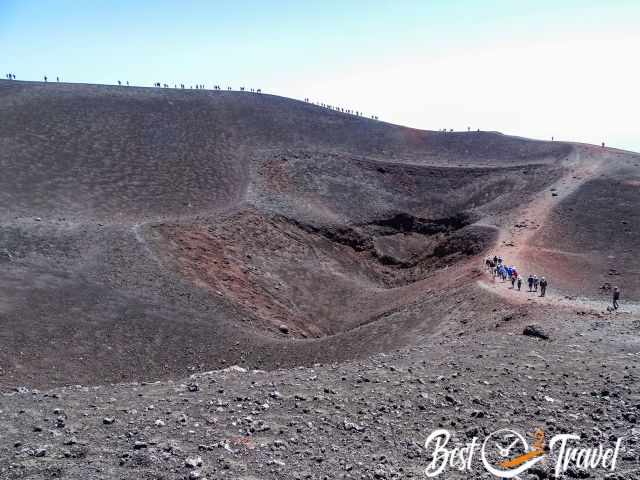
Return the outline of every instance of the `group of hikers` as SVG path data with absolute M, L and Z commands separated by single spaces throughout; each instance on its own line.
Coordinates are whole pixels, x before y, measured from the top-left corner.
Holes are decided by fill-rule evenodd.
M 305 102 L 313 103 L 322 107 L 338 111 L 339 112 L 351 114 L 358 116 L 365 116 L 362 112 L 318 102 L 311 102 L 308 98 L 304 98 Z M 153 86 L 159 88 L 170 88 L 169 84 L 154 81 Z M 205 84 L 196 84 L 194 88 L 192 84 L 189 88 L 191 89 L 206 90 Z M 16 78 L 15 74 L 7 73 L 4 78 L 11 80 L 15 80 Z M 186 89 L 186 85 L 182 83 L 180 84 L 174 84 L 174 89 Z M 262 93 L 261 89 L 250 88 L 250 91 L 254 93 Z M 213 90 L 223 90 L 219 85 L 214 85 Z M 124 85 L 122 81 L 118 79 L 117 84 L 120 86 Z M 371 115 L 371 119 L 378 120 L 379 118 L 375 115 Z M 44 82 L 48 82 L 48 76 L 43 77 Z M 240 91 L 245 91 L 245 87 L 240 87 Z M 129 81 L 126 81 L 126 86 L 130 86 Z M 228 86 L 227 90 L 231 91 L 232 87 Z M 59 77 L 56 77 L 56 82 L 60 81 Z
M 486 258 L 485 263 L 486 267 L 493 276 L 494 282 L 498 277 L 504 282 L 510 281 L 512 288 L 521 291 L 522 285 L 524 281 L 522 277 L 515 266 L 506 264 L 501 256 L 495 256 L 492 258 Z M 536 292 L 540 291 L 540 297 L 545 297 L 548 283 L 545 277 L 539 277 L 534 274 L 529 274 L 526 280 L 529 292 Z M 612 306 L 606 308 L 610 311 L 615 311 L 619 308 L 620 292 L 619 287 L 614 286 L 612 290 Z
M 158 82 L 154 82 L 153 85 L 154 87 L 163 88 L 170 88 L 169 84 Z M 195 87 L 192 85 L 188 88 L 193 89 L 206 90 L 206 86 L 203 84 L 196 84 Z M 16 80 L 16 75 L 12 73 L 6 73 L 5 78 L 9 80 Z M 174 89 L 186 89 L 185 84 L 174 84 Z M 260 89 L 251 88 L 250 91 L 254 93 L 262 93 L 262 90 Z M 222 88 L 218 85 L 214 85 L 212 90 L 222 90 Z M 42 77 L 44 82 L 48 82 L 49 78 L 46 75 Z M 116 82 L 119 86 L 123 85 L 123 81 L 119 80 Z M 125 86 L 130 86 L 129 81 L 124 82 Z M 245 91 L 245 87 L 240 87 L 240 91 Z M 227 90 L 231 91 L 233 87 L 229 86 Z M 56 81 L 59 82 L 60 78 L 56 76 Z
M 333 110 L 338 112 L 345 113 L 357 116 L 366 116 L 363 112 L 350 109 L 347 109 L 324 103 L 320 102 L 313 102 L 308 98 L 304 98 L 304 101 L 321 107 Z M 371 115 L 371 119 L 375 120 L 379 120 L 378 116 L 374 115 Z
M 487 258 L 485 262 L 486 267 L 492 275 L 494 279 L 499 278 L 504 282 L 509 281 L 514 289 L 521 291 L 524 280 L 515 266 L 506 264 L 501 257 L 495 256 L 492 258 Z M 540 291 L 540 297 L 545 297 L 548 283 L 545 277 L 539 277 L 534 274 L 530 274 L 526 280 L 529 292 L 536 292 Z
M 6 73 L 5 76 L 6 79 L 11 80 L 16 80 L 16 75 L 12 73 Z M 45 74 L 43 77 L 44 82 L 48 82 L 48 78 Z M 59 82 L 61 78 L 57 77 L 56 77 L 56 81 Z
M 189 86 L 189 89 L 203 90 L 207 90 L 206 84 L 197 84 Z M 152 86 L 159 88 L 171 88 L 170 84 L 158 82 L 154 82 Z M 179 84 L 174 84 L 173 89 L 188 89 L 184 83 Z M 250 91 L 254 93 L 262 93 L 261 89 L 250 88 Z M 219 85 L 214 85 L 212 89 L 215 90 L 222 90 L 222 87 Z M 226 87 L 227 91 L 231 91 L 234 89 L 230 86 Z M 240 87 L 239 90 L 242 91 L 246 91 L 245 87 Z M 122 82 L 118 79 L 118 85 L 122 87 Z M 129 82 L 127 80 L 126 85 L 129 86 Z

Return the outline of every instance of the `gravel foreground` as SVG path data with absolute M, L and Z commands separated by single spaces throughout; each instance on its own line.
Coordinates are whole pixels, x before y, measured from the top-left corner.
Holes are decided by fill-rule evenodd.
M 426 478 L 424 471 L 432 459 L 424 441 L 434 429 L 448 429 L 453 436 L 451 442 L 462 446 L 476 436 L 480 442 L 490 433 L 502 428 L 516 429 L 531 440 L 534 430 L 543 428 L 548 438 L 559 433 L 575 433 L 582 437 L 574 446 L 614 446 L 617 438 L 623 437 L 615 471 L 569 468 L 560 478 L 640 478 L 638 448 L 640 429 L 636 425 L 640 411 L 636 369 L 640 346 L 636 340 L 640 322 L 629 314 L 611 315 L 541 310 L 537 314 L 522 311 L 502 318 L 494 328 L 469 334 L 452 331 L 429 344 L 371 357 L 365 361 L 265 372 L 233 366 L 221 371 L 198 373 L 180 382 L 137 383 L 107 386 L 71 386 L 48 391 L 30 391 L 24 388 L 2 396 L 0 411 L 0 479 L 220 479 L 256 479 L 260 478 L 323 479 L 341 478 L 372 479 Z M 525 479 L 554 478 L 555 457 L 553 453 L 518 477 Z M 472 460 L 471 471 L 447 470 L 437 478 L 492 478 L 477 457 Z M 534 316 L 535 326 L 550 339 L 522 334 Z

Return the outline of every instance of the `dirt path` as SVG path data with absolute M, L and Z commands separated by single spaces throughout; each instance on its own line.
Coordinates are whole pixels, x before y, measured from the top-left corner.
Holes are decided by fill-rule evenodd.
M 515 265 L 525 281 L 529 273 L 535 272 L 535 267 L 530 260 L 530 254 L 532 250 L 544 255 L 549 253 L 575 257 L 584 256 L 579 253 L 539 247 L 531 244 L 531 239 L 547 220 L 554 206 L 560 201 L 579 189 L 584 183 L 598 175 L 601 171 L 605 160 L 600 152 L 595 156 L 592 152 L 594 147 L 576 146 L 570 157 L 565 163 L 566 172 L 560 179 L 536 196 L 531 202 L 516 210 L 496 225 L 500 232 L 493 251 L 499 256 L 503 257 L 508 265 Z M 510 282 L 503 282 L 498 279 L 494 280 L 487 271 L 486 277 L 477 281 L 482 288 L 504 298 L 510 302 L 520 304 L 544 303 L 581 310 L 591 310 L 606 313 L 610 302 L 606 300 L 580 297 L 576 295 L 565 295 L 554 293 L 552 287 L 545 297 L 540 297 L 538 293 L 526 291 L 528 287 L 524 283 L 522 291 L 511 288 Z M 640 314 L 640 305 L 624 303 L 619 312 Z
M 581 297 L 564 296 L 548 292 L 545 297 L 540 297 L 538 292 L 529 292 L 527 286 L 523 283 L 522 290 L 512 289 L 509 281 L 503 282 L 499 279 L 493 281 L 491 275 L 487 272 L 486 277 L 482 279 L 478 280 L 478 285 L 483 289 L 501 297 L 510 303 L 521 305 L 533 305 L 537 304 L 552 305 L 562 308 L 574 309 L 578 311 L 589 311 L 602 313 L 625 314 L 640 315 L 640 305 L 636 303 L 621 302 L 617 312 L 609 312 L 606 308 L 611 306 L 611 302 L 600 300 Z
M 574 192 L 588 180 L 596 175 L 602 166 L 602 158 L 591 155 L 589 151 L 580 147 L 575 147 L 569 160 L 565 162 L 566 173 L 561 178 L 535 197 L 530 203 L 516 210 L 506 218 L 502 225 L 497 225 L 500 229 L 500 235 L 496 244 L 496 249 L 501 251 L 508 249 L 502 257 L 508 256 L 511 264 L 520 259 L 519 266 L 524 259 L 520 256 L 523 248 L 529 244 L 529 240 L 546 221 L 554 205 Z

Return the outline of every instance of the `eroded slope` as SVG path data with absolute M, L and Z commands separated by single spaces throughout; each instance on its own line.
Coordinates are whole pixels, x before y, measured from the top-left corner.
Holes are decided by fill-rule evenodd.
M 474 225 L 477 219 L 508 213 L 514 205 L 525 203 L 562 175 L 573 148 L 568 144 L 530 141 L 489 132 L 447 133 L 419 131 L 343 114 L 285 98 L 241 92 L 204 92 L 80 85 L 0 82 L 0 217 L 1 287 L 0 314 L 0 384 L 11 385 L 20 379 L 35 385 L 169 377 L 194 369 L 220 367 L 230 362 L 266 368 L 357 357 L 425 339 L 456 317 L 459 306 L 474 301 L 467 291 L 479 275 L 477 257 L 495 238 L 496 228 Z M 489 304 L 471 307 L 478 319 L 491 312 Z

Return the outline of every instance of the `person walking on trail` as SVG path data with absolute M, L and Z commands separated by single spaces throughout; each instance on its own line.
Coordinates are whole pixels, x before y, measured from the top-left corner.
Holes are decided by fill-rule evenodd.
M 517 288 L 519 292 L 521 289 L 522 283 L 522 279 L 519 277 L 518 276 L 517 283 Z
M 547 281 L 544 276 L 540 280 L 540 297 L 544 297 L 546 293 L 547 283 Z
M 613 290 L 613 309 L 616 310 L 619 308 L 618 302 L 620 298 L 620 291 L 618 287 L 616 285 Z
M 539 280 L 537 276 L 538 275 L 534 275 L 533 281 L 534 291 L 535 292 L 539 291 L 538 290 Z
M 485 261 L 485 266 L 490 272 L 493 268 L 493 263 L 491 259 L 489 258 L 488 257 Z
M 533 287 L 533 284 L 534 280 L 532 275 L 530 274 L 528 278 L 528 282 L 529 292 L 531 292 Z

